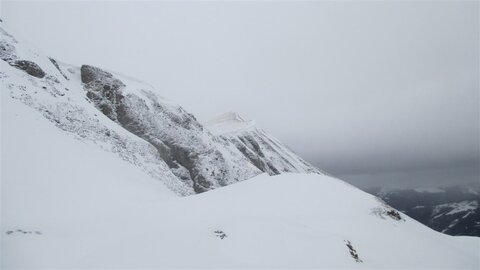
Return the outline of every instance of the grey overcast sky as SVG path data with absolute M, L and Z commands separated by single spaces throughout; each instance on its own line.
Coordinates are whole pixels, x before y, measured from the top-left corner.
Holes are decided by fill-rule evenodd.
M 392 177 L 397 181 L 414 182 L 418 174 L 429 175 L 432 183 L 449 182 L 470 183 L 479 181 L 480 146 L 479 141 L 479 2 L 418 1 L 394 2 L 254 2 L 141 2 L 137 1 L 123 2 L 2 2 L 0 6 L 2 18 L 15 32 L 31 42 L 48 55 L 68 63 L 96 65 L 141 79 L 155 86 L 160 94 L 179 103 L 203 121 L 226 111 L 236 111 L 245 118 L 257 120 L 258 125 L 283 141 L 310 162 L 331 173 L 355 180 L 355 175 L 382 175 L 386 182 L 389 174 L 412 172 L 411 177 Z M 449 170 L 457 173 L 441 173 L 425 174 L 420 172 Z

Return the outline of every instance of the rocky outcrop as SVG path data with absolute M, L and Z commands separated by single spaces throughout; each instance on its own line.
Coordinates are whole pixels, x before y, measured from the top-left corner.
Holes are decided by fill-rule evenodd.
M 16 68 L 24 71 L 28 74 L 35 77 L 40 78 L 45 77 L 45 72 L 41 69 L 39 65 L 32 61 L 19 58 L 16 52 L 15 44 L 18 42 L 10 35 L 7 32 L 0 28 L 1 37 L 0 42 L 0 59 L 6 62 L 10 65 Z
M 51 61 L 51 62 L 60 73 L 66 80 L 70 80 L 69 79 L 61 69 L 58 63 L 55 59 L 51 58 L 48 59 Z
M 120 91 L 125 85 L 118 79 L 114 78 L 112 74 L 95 67 L 87 65 L 81 65 L 81 79 L 84 84 L 84 87 L 87 91 L 87 97 L 95 103 L 96 107 L 112 120 L 117 121 L 117 110 L 121 103 L 123 96 Z
M 318 169 L 305 161 L 284 145 L 272 136 L 261 130 L 256 127 L 254 121 L 247 121 L 235 113 L 230 112 L 219 116 L 215 119 L 208 122 L 207 127 L 211 132 L 221 138 L 230 142 L 247 158 L 260 170 L 271 175 L 276 175 L 287 172 L 304 173 L 323 173 Z
M 45 76 L 45 72 L 35 63 L 31 61 L 25 60 L 18 60 L 10 63 L 10 65 L 11 65 L 19 69 L 24 71 L 28 74 L 35 77 L 39 78 L 43 78 Z
M 9 44 L 2 40 L 0 43 L 0 59 L 6 62 L 10 65 L 16 68 L 24 71 L 30 75 L 38 78 L 42 78 L 46 75 L 44 71 L 35 63 L 31 61 L 27 60 L 17 60 L 18 58 L 15 52 L 15 47 L 11 44 Z
M 260 173 L 232 144 L 222 139 L 216 138 L 204 130 L 202 125 L 189 113 L 179 106 L 163 102 L 151 91 L 144 89 L 129 89 L 124 82 L 113 74 L 93 66 L 83 65 L 81 69 L 81 78 L 87 96 L 102 113 L 129 131 L 148 142 L 156 148 L 161 158 L 178 178 L 186 184 L 192 187 L 197 194 L 221 186 L 247 179 Z

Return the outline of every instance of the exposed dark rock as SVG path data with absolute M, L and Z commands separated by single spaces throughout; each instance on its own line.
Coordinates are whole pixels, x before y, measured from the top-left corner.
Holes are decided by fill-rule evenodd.
M 392 219 L 396 220 L 400 220 L 402 219 L 399 213 L 393 209 L 389 209 L 391 210 L 387 211 L 387 215 L 391 217 Z
M 252 130 L 239 132 L 238 134 L 232 133 L 220 135 L 223 139 L 227 140 L 234 144 L 239 151 L 254 165 L 260 170 L 271 175 L 277 175 L 286 172 L 320 173 L 321 173 L 318 169 L 304 161 L 285 146 L 278 143 L 272 140 L 262 131 L 255 129 Z M 293 163 L 284 157 L 286 156 L 293 160 L 297 164 L 291 164 Z M 286 150 L 287 148 L 290 153 L 281 152 Z
M 18 230 L 13 231 L 15 230 L 9 230 L 5 232 L 8 235 L 15 234 L 13 233 L 29 234 L 34 234 L 41 235 L 43 234 L 39 231 L 27 231 L 20 229 L 16 229 Z
M 117 120 L 117 108 L 121 105 L 121 101 L 124 97 L 121 93 L 121 89 L 126 86 L 119 80 L 114 78 L 112 74 L 96 67 L 85 65 L 81 65 L 81 79 L 87 92 L 87 97 L 94 102 L 94 103 L 106 116 L 115 121 Z
M 269 163 L 268 161 L 267 166 L 269 169 L 271 175 L 276 175 L 280 174 L 280 172 L 270 161 Z M 283 172 L 288 172 L 288 170 L 286 169 L 284 169 Z
M 363 262 L 359 257 L 358 253 L 357 252 L 353 247 L 353 246 L 350 241 L 346 240 L 348 241 L 344 241 L 346 242 L 346 246 L 348 247 L 350 255 L 351 255 L 353 259 L 354 258 L 356 262 Z
M 45 76 L 45 72 L 35 63 L 31 61 L 25 60 L 17 60 L 12 63 L 9 63 L 13 66 L 24 71 L 28 74 L 35 77 L 39 78 L 43 78 Z
M 63 72 L 59 66 L 56 60 L 52 58 L 49 58 L 49 59 L 52 63 L 57 69 L 66 80 L 70 80 L 69 79 Z
M 196 121 L 195 117 L 178 106 L 170 106 L 159 102 L 157 96 L 148 91 L 139 89 L 137 94 L 131 93 L 124 95 L 122 92 L 125 87 L 123 82 L 110 73 L 95 67 L 84 65 L 81 68 L 81 77 L 88 99 L 104 114 L 112 120 L 118 123 L 127 130 L 148 142 L 155 147 L 160 157 L 171 169 L 174 174 L 197 193 L 203 192 L 218 186 L 226 185 L 230 181 L 239 181 L 241 177 L 247 177 L 255 172 L 254 168 L 246 174 L 233 171 L 237 164 L 225 160 L 222 153 L 216 149 L 214 141 L 220 142 L 218 138 L 204 136 L 203 126 Z M 219 168 L 216 172 L 210 173 L 204 169 L 208 166 L 214 166 Z M 248 166 L 248 162 L 239 152 L 237 156 L 244 162 L 244 166 Z M 229 146 L 226 140 L 221 142 Z M 234 147 L 230 145 L 231 149 L 237 151 Z M 232 177 L 232 173 L 236 175 Z
M 117 108 L 117 120 L 124 128 L 152 144 L 157 150 L 160 156 L 170 168 L 176 169 L 180 166 L 184 168 L 189 172 L 189 176 L 188 180 L 193 181 L 192 185 L 195 192 L 199 193 L 207 191 L 211 186 L 204 176 L 202 176 L 196 166 L 198 155 L 190 149 L 177 145 L 173 141 L 163 139 L 147 126 L 144 119 L 139 119 L 135 117 L 135 113 L 126 103 L 122 103 Z M 126 99 L 130 102 L 134 102 L 136 110 L 141 111 L 148 111 L 149 109 L 144 100 L 132 95 L 127 95 Z M 184 128 L 188 128 L 188 121 L 179 120 L 179 116 L 175 116 L 174 122 Z M 173 114 L 168 114 L 166 115 L 170 116 Z M 181 175 L 177 175 L 181 178 Z
M 226 233 L 224 233 L 224 232 L 220 230 L 217 230 L 213 232 L 216 234 L 217 238 L 218 237 L 223 240 L 223 239 L 227 237 Z
M 254 152 L 246 146 L 244 142 L 239 138 L 241 140 L 233 139 L 231 141 L 243 155 L 249 159 L 251 163 L 257 167 L 260 171 L 267 172 L 267 164 L 260 158 L 260 154 Z

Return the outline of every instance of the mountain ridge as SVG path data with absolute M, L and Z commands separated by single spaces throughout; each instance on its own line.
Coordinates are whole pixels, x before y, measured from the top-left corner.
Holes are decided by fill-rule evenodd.
M 57 126 L 67 131 L 75 133 L 84 139 L 99 140 L 108 144 L 111 151 L 118 153 L 127 160 L 141 167 L 156 178 L 163 181 L 173 190 L 181 195 L 186 195 L 203 192 L 250 178 L 263 172 L 271 173 L 272 169 L 256 166 L 233 143 L 222 137 L 208 132 L 196 118 L 177 104 L 158 95 L 156 90 L 150 85 L 91 65 L 73 66 L 43 55 L 18 41 L 1 27 L 0 58 L 12 68 L 26 72 L 25 76 L 17 72 L 12 73 L 16 79 L 11 78 L 4 72 L 5 89 L 10 89 L 11 96 L 40 111 Z M 130 136 L 119 136 L 117 128 L 111 129 L 115 124 L 147 143 L 139 153 L 138 145 L 129 149 L 127 145 L 132 145 Z M 21 93 L 14 90 L 19 86 L 7 81 L 12 80 L 22 81 L 24 77 L 32 87 L 23 84 Z M 276 168 L 276 164 L 270 163 L 270 167 L 278 173 L 291 171 L 279 164 L 281 168 Z M 33 90 L 40 84 L 31 77 L 42 79 L 40 90 Z M 91 111 L 92 105 L 99 113 Z M 111 121 L 106 121 L 101 115 L 105 116 Z

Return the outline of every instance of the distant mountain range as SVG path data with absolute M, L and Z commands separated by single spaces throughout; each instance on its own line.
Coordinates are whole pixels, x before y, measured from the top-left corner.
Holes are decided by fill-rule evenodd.
M 450 186 L 452 187 L 436 188 L 394 189 L 384 189 L 377 187 L 367 189 L 368 192 L 381 198 L 393 207 L 435 230 L 446 234 L 458 236 L 460 235 L 475 236 L 480 236 L 480 210 L 479 206 L 480 198 L 480 187 Z

